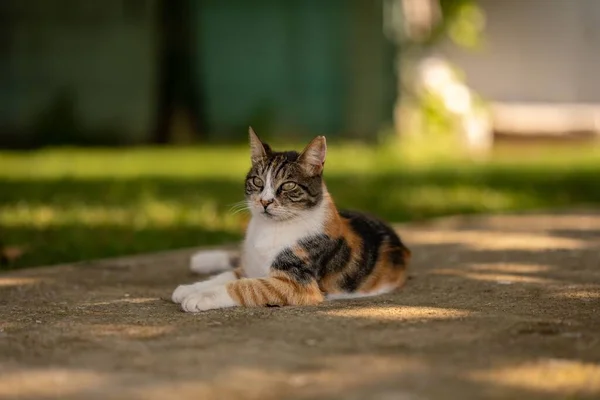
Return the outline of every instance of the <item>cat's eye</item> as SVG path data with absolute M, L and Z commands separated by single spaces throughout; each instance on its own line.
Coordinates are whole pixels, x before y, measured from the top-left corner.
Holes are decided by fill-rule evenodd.
M 263 187 L 264 185 L 264 183 L 262 179 L 258 177 L 254 177 L 252 181 L 253 184 L 257 187 Z
M 281 189 L 287 191 L 295 189 L 297 186 L 297 184 L 293 182 L 287 182 L 281 185 Z

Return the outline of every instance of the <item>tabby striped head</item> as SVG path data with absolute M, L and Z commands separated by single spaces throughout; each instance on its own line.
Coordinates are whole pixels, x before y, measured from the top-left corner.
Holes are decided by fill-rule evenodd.
M 319 136 L 312 140 L 301 153 L 294 151 L 276 152 L 272 150 L 268 144 L 262 142 L 250 127 L 249 131 L 252 166 L 246 177 L 245 188 L 246 199 L 252 214 L 274 221 L 282 221 L 300 217 L 305 212 L 319 205 L 323 197 L 322 173 L 326 154 L 326 142 L 325 137 Z

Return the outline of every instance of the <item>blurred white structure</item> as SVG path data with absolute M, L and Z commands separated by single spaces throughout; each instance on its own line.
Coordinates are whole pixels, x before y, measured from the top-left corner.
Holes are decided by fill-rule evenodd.
M 544 134 L 561 135 L 567 133 L 600 133 L 600 0 L 479 0 L 486 16 L 485 44 L 480 50 L 474 51 L 461 49 L 449 43 L 444 43 L 438 50 L 466 73 L 467 84 L 491 103 L 492 129 L 497 132 L 517 134 Z

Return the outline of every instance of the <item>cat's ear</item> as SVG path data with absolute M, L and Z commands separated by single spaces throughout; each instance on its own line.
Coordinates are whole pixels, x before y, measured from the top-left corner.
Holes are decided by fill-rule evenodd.
M 323 170 L 327 151 L 326 140 L 324 136 L 317 136 L 305 148 L 300 155 L 298 161 L 310 175 L 319 175 Z
M 259 161 L 267 156 L 271 151 L 269 146 L 261 141 L 252 128 L 253 127 L 249 127 L 249 139 L 251 151 L 251 159 L 253 164 Z

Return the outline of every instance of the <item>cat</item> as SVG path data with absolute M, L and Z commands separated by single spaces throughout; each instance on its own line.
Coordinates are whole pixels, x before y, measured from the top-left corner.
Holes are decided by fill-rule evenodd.
M 319 136 L 312 140 L 301 153 L 293 151 L 275 152 L 249 128 L 249 134 L 252 164 L 245 181 L 245 196 L 251 217 L 239 256 L 223 250 L 215 250 L 196 253 L 191 260 L 191 271 L 202 274 L 220 273 L 204 281 L 177 287 L 172 296 L 172 301 L 179 304 L 185 312 L 198 312 L 213 309 L 240 306 L 260 306 L 315 305 L 325 300 L 379 295 L 393 291 L 405 283 L 410 252 L 391 227 L 376 218 L 352 211 L 338 211 L 322 178 L 327 148 L 325 137 Z

